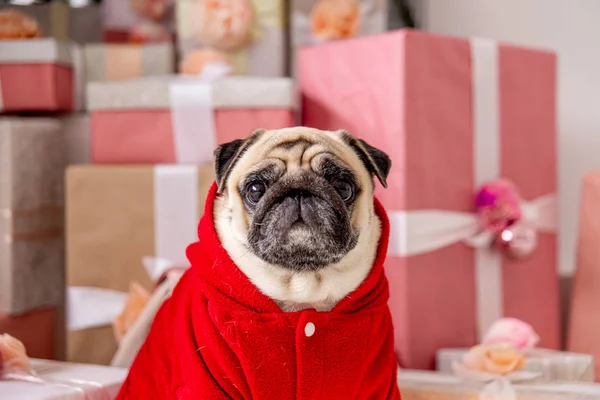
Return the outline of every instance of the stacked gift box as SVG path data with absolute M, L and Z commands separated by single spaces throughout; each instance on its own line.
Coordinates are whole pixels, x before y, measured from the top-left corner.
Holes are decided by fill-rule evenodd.
M 204 198 L 213 181 L 212 154 L 217 145 L 245 137 L 256 128 L 275 129 L 296 125 L 296 96 L 301 97 L 301 125 L 332 130 L 342 128 L 388 153 L 393 161 L 387 189 L 375 191 L 389 212 L 391 227 L 390 249 L 386 266 L 401 388 L 404 399 L 512 398 L 517 399 L 600 399 L 596 361 L 600 359 L 599 320 L 595 308 L 600 282 L 596 241 L 600 234 L 595 211 L 599 203 L 600 173 L 592 172 L 584 179 L 580 240 L 567 352 L 561 350 L 556 211 L 556 56 L 550 52 L 497 43 L 490 40 L 440 36 L 414 30 L 385 31 L 414 23 L 404 1 L 368 0 L 244 0 L 234 1 L 170 0 L 152 2 L 105 0 L 101 5 L 73 9 L 59 2 L 16 8 L 37 23 L 28 40 L 3 40 L 0 48 L 0 194 L 0 331 L 22 339 L 31 357 L 128 367 L 148 331 L 153 315 L 181 276 L 168 274 L 186 269 L 185 247 L 197 240 L 196 225 L 204 210 Z M 57 399 L 78 382 L 95 382 L 109 398 L 114 397 L 126 370 L 112 367 L 70 365 L 36 360 L 32 363 L 39 374 L 66 384 L 57 389 Z M 0 394 L 32 390 L 25 382 L 2 382 Z M 12 26 L 28 26 L 22 16 L 13 16 Z

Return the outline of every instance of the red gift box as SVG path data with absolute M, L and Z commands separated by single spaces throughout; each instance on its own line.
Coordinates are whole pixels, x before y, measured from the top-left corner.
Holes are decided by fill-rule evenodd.
M 81 55 L 77 45 L 60 42 L 49 38 L 30 40 L 8 40 L 1 43 L 2 50 L 0 54 L 0 111 L 9 112 L 34 111 L 70 111 L 81 108 L 81 86 L 82 82 L 81 69 Z
M 556 57 L 552 53 L 515 47 L 479 39 L 460 39 L 404 30 L 303 48 L 299 57 L 299 78 L 302 95 L 302 125 L 326 129 L 345 129 L 388 153 L 393 161 L 387 190 L 377 188 L 377 194 L 389 211 L 392 229 L 387 266 L 397 351 L 402 367 L 433 369 L 436 349 L 472 346 L 495 319 L 503 316 L 519 318 L 530 323 L 542 338 L 541 347 L 557 348 L 560 344 L 554 196 L 556 189 Z M 527 259 L 512 259 L 491 246 L 492 235 L 481 235 L 474 204 L 475 194 L 481 185 L 500 178 L 509 179 L 517 186 L 524 203 L 524 222 L 537 231 L 537 247 Z M 485 238 L 477 244 L 472 239 Z

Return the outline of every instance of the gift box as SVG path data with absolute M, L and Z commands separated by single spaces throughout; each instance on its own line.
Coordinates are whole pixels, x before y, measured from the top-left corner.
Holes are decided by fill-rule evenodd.
M 154 285 L 141 262 L 144 256 L 170 260 L 177 265 L 188 265 L 185 253 L 187 245 L 197 240 L 196 230 L 198 221 L 203 212 L 204 200 L 214 179 L 213 166 L 207 165 L 202 167 L 169 165 L 155 166 L 105 166 L 79 165 L 69 167 L 67 171 L 66 199 L 67 203 L 66 221 L 67 233 L 67 282 L 70 286 L 67 315 L 68 327 L 67 355 L 69 361 L 102 364 L 108 364 L 116 351 L 117 345 L 111 326 L 114 318 L 122 311 L 123 303 L 117 296 L 116 301 L 101 299 L 116 299 L 111 291 L 126 293 L 131 282 L 138 282 L 150 291 Z M 81 312 L 74 312 L 73 302 Z M 91 305 L 80 304 L 79 298 Z M 100 300 L 94 304 L 94 298 Z
M 402 366 L 418 369 L 432 369 L 438 348 L 471 347 L 494 321 L 503 316 L 527 321 L 542 338 L 540 347 L 555 349 L 560 345 L 556 240 L 556 93 L 556 57 L 552 53 L 500 44 L 482 39 L 460 39 L 407 30 L 304 48 L 299 55 L 299 80 L 302 94 L 302 125 L 325 129 L 345 129 L 388 153 L 393 161 L 386 191 L 377 187 L 376 194 L 387 208 L 391 223 L 390 247 L 386 267 L 390 288 L 390 306 L 394 322 L 397 353 Z M 497 236 L 480 223 L 484 220 L 476 213 L 475 194 L 484 185 L 501 179 L 516 193 L 518 217 Z
M 6 333 L 14 337 L 18 337 L 26 347 L 29 356 L 37 358 L 52 359 L 60 359 L 62 356 L 61 351 L 64 346 L 61 342 L 65 340 L 64 333 L 64 327 L 61 326 L 60 311 L 56 308 L 42 308 L 19 315 L 10 315 L 0 314 L 0 335 Z
M 62 2 L 50 2 L 43 4 L 19 5 L 12 4 L 0 6 L 0 11 L 9 10 L 9 9 L 18 11 L 36 20 L 44 37 L 50 37 L 62 41 L 72 41 L 81 44 L 87 43 L 100 42 L 102 38 L 102 24 L 100 10 L 98 6 L 94 4 L 89 4 L 83 7 L 71 7 L 67 4 Z
M 422 371 L 401 370 L 398 375 L 398 382 L 403 400 L 465 400 L 496 399 L 533 400 L 600 400 L 600 385 L 589 383 L 558 382 L 554 383 L 540 383 L 535 381 L 529 382 L 509 383 L 499 380 L 488 384 L 472 381 L 467 381 L 451 375 Z
M 527 360 L 523 370 L 541 374 L 538 380 L 549 381 L 569 381 L 594 382 L 594 357 L 588 354 L 582 354 L 544 349 L 535 349 L 525 353 Z M 468 352 L 468 349 L 442 349 L 437 352 L 437 370 L 443 373 L 452 374 L 454 364 L 461 361 L 463 356 Z
M 122 164 L 127 163 L 149 164 L 162 163 L 201 164 L 212 161 L 212 154 L 218 144 L 245 137 L 256 128 L 274 129 L 294 126 L 294 93 L 292 81 L 286 78 L 227 77 L 210 82 L 194 77 L 172 76 L 168 77 L 153 77 L 117 82 L 95 82 L 88 84 L 88 105 L 91 113 L 92 159 L 94 163 Z
M 220 0 L 216 1 L 202 0 L 176 0 L 176 14 L 178 49 L 182 58 L 191 53 L 208 48 L 215 49 L 233 65 L 233 74 L 268 77 L 287 76 L 286 13 L 284 0 L 240 0 L 236 2 Z
M 87 81 L 115 81 L 153 75 L 166 75 L 174 72 L 174 54 L 173 45 L 169 43 L 158 43 L 156 44 L 97 44 L 87 45 L 84 49 L 84 55 Z
M 600 213 L 598 212 L 600 203 L 600 171 L 590 171 L 584 176 L 582 184 L 577 252 L 577 262 L 572 284 L 572 293 L 570 309 L 570 319 L 568 325 L 568 336 L 567 347 L 570 351 L 587 353 L 593 355 L 597 363 L 600 358 L 600 344 L 597 337 L 600 332 L 600 317 L 596 311 L 600 296 L 600 253 L 597 241 L 600 234 Z M 600 380 L 599 364 L 596 365 L 596 380 Z
M 40 307 L 61 305 L 64 298 L 64 266 L 63 213 L 64 191 L 63 176 L 65 164 L 64 153 L 64 141 L 59 120 L 40 118 L 2 118 L 0 122 L 0 235 L 3 239 L 0 243 L 0 313 L 11 314 L 20 314 Z
M 0 380 L 0 392 L 3 400 L 58 400 L 101 399 L 115 399 L 127 374 L 127 369 L 94 365 L 89 365 L 69 363 L 36 359 L 32 359 L 31 364 L 38 379 L 34 382 L 29 382 L 24 379 L 20 380 L 14 379 Z
M 69 111 L 82 108 L 82 86 L 83 71 L 81 65 L 81 51 L 77 45 L 46 38 L 47 39 L 15 40 L 5 40 L 1 41 L 2 51 L 0 55 L 0 74 L 2 78 L 0 86 L 0 111 L 9 112 L 32 111 Z
M 66 164 L 86 164 L 90 162 L 90 146 L 91 138 L 90 119 L 89 114 L 81 112 L 82 113 L 73 113 L 60 117 L 63 125 Z

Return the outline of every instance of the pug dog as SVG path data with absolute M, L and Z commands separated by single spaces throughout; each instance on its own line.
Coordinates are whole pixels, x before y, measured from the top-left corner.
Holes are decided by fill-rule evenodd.
M 380 222 L 374 211 L 374 176 L 385 188 L 392 161 L 384 152 L 350 135 L 346 130 L 326 131 L 303 127 L 272 130 L 257 129 L 245 140 L 237 140 L 220 146 L 215 153 L 216 174 L 220 196 L 217 200 L 214 211 L 216 228 L 223 246 L 246 276 L 266 295 L 274 300 L 285 311 L 295 311 L 311 308 L 321 311 L 329 311 L 343 298 L 358 287 L 368 274 L 375 258 L 381 231 Z
M 401 400 L 396 378 L 398 365 L 395 353 L 392 321 L 388 305 L 389 291 L 384 269 L 389 233 L 389 223 L 384 209 L 374 197 L 375 177 L 385 188 L 391 162 L 385 153 L 352 136 L 344 130 L 326 131 L 302 127 L 274 130 L 256 129 L 248 138 L 221 145 L 215 152 L 215 182 L 208 195 L 204 214 L 198 228 L 199 240 L 188 247 L 187 254 L 191 266 L 180 279 L 171 296 L 159 310 L 146 341 L 138 353 L 117 400 L 148 398 L 159 399 L 361 400 L 366 399 Z

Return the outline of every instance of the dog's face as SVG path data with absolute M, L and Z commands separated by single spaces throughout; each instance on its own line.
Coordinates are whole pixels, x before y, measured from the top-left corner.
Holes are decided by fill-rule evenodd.
M 229 218 L 231 230 L 226 235 L 234 235 L 245 248 L 267 264 L 291 271 L 319 271 L 330 265 L 338 263 L 359 245 L 362 232 L 373 217 L 373 176 L 377 177 L 384 187 L 391 163 L 387 155 L 342 131 L 333 132 L 300 127 L 269 131 L 256 130 L 247 138 L 222 145 L 215 152 L 215 165 L 219 192 L 227 198 L 226 214 L 216 218 Z

